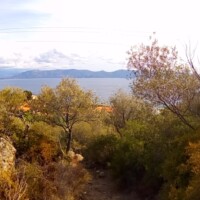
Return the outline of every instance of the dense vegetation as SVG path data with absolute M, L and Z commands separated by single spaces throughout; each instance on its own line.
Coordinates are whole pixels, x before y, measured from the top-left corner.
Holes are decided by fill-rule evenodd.
M 0 185 L 0 199 L 41 200 L 45 199 L 60 200 L 69 200 L 76 199 L 84 186 L 91 177 L 84 166 L 108 168 L 120 189 L 128 192 L 136 191 L 141 199 L 176 200 L 194 200 L 200 198 L 200 131 L 199 127 L 200 109 L 199 93 L 200 83 L 199 76 L 190 57 L 187 63 L 182 63 L 175 48 L 160 46 L 155 39 L 150 45 L 143 45 L 130 49 L 128 67 L 131 71 L 136 72 L 133 81 L 132 94 L 127 94 L 122 91 L 118 92 L 110 98 L 110 107 L 98 106 L 98 100 L 91 91 L 83 91 L 73 79 L 63 79 L 56 88 L 43 87 L 39 95 L 33 99 L 29 91 L 24 91 L 18 88 L 6 88 L 0 91 L 0 136 L 10 140 L 16 149 L 16 160 L 15 169 L 9 174 L 1 172 Z M 84 161 L 80 163 L 83 155 Z

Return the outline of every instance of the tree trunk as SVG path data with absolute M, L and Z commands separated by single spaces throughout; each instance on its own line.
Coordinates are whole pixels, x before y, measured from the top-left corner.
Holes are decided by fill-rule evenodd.
M 24 131 L 24 135 L 23 137 L 27 142 L 28 138 L 29 125 L 26 124 L 25 127 Z
M 67 134 L 68 134 L 67 139 L 66 150 L 68 153 L 71 148 L 72 133 L 72 130 L 70 126 L 69 115 L 68 111 L 66 114 L 66 120 L 65 118 L 66 122 Z
M 67 143 L 66 150 L 68 153 L 71 148 L 72 132 L 71 129 L 69 129 L 68 134 Z

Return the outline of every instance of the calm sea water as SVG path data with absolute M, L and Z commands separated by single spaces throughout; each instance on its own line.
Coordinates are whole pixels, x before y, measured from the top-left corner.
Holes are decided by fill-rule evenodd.
M 76 80 L 81 87 L 86 90 L 92 90 L 99 98 L 101 102 L 107 102 L 110 96 L 114 94 L 117 90 L 121 89 L 127 92 L 131 91 L 130 87 L 131 81 L 126 79 L 120 78 L 77 78 Z M 32 91 L 35 95 L 39 93 L 42 86 L 47 85 L 51 87 L 56 87 L 54 86 L 58 85 L 61 80 L 62 79 L 56 78 L 42 78 L 38 79 L 1 79 L 0 82 L 0 89 L 2 89 L 6 87 L 13 86 L 23 88 L 23 89 Z

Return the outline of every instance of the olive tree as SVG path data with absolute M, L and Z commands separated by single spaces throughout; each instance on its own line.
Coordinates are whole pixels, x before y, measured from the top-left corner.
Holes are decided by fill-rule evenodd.
M 113 124 L 116 130 L 120 135 L 122 138 L 122 133 L 121 129 L 123 129 L 126 125 L 128 121 L 133 120 L 142 120 L 142 121 L 150 119 L 150 115 L 154 113 L 152 107 L 141 99 L 137 98 L 136 97 L 121 90 L 119 90 L 119 91 L 112 96 L 111 96 L 110 100 L 110 104 L 112 109 L 112 111 L 110 114 L 111 123 Z
M 95 116 L 95 112 L 96 98 L 91 91 L 85 91 L 82 89 L 80 87 L 74 79 L 67 78 L 61 81 L 56 88 L 53 88 L 46 86 L 43 87 L 37 99 L 33 101 L 33 106 L 40 117 L 44 121 L 50 124 L 62 127 L 67 136 L 66 150 L 69 151 L 71 147 L 72 133 L 73 128 L 76 123 L 83 122 L 88 122 L 93 121 Z

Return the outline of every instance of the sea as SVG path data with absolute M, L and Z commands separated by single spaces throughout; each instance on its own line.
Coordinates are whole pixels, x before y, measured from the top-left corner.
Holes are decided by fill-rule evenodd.
M 128 93 L 131 92 L 131 80 L 123 78 L 76 78 L 77 83 L 80 85 L 83 90 L 92 90 L 99 99 L 100 103 L 108 103 L 110 97 L 115 94 L 118 90 L 122 90 Z M 40 91 L 43 86 L 47 85 L 54 88 L 58 85 L 61 80 L 61 78 L 37 78 L 33 79 L 0 79 L 0 89 L 2 89 L 6 87 L 17 87 L 21 88 L 25 90 L 30 90 L 33 94 L 37 95 Z

